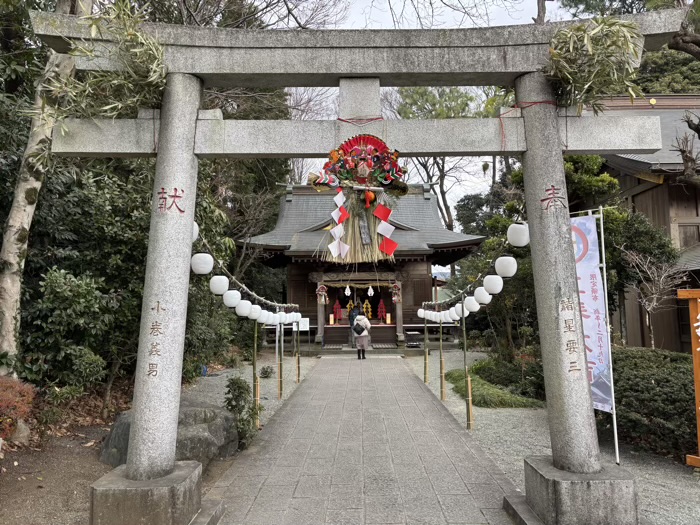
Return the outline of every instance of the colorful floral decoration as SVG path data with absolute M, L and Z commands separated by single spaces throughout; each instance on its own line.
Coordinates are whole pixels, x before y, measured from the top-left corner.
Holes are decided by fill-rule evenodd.
M 365 316 L 369 319 L 372 319 L 372 310 L 371 305 L 367 299 L 366 299 L 364 303 L 363 304 L 363 312 Z
M 316 291 L 317 299 L 317 303 L 320 304 L 329 304 L 329 301 L 327 293 L 328 289 L 325 285 L 321 284 L 322 285 L 319 285 Z
M 351 299 L 346 307 L 346 308 L 348 311 L 348 317 L 350 317 L 350 313 L 354 307 L 354 304 L 352 300 Z
M 384 321 L 386 318 L 386 308 L 382 298 L 381 300 L 380 298 L 380 302 L 378 306 L 377 317 L 380 320 Z
M 389 196 L 397 198 L 408 193 L 408 185 L 403 182 L 404 170 L 398 163 L 399 152 L 391 149 L 380 139 L 372 135 L 358 135 L 346 141 L 337 149 L 331 151 L 321 173 L 309 175 L 309 184 L 319 188 L 333 188 L 338 192 L 334 199 L 337 207 L 331 214 L 336 224 L 330 231 L 334 240 L 329 245 L 325 257 L 329 260 L 348 263 L 371 262 L 392 258 L 398 244 L 390 238 L 395 228 L 388 223 L 391 212 Z
M 403 302 L 402 301 L 401 294 L 401 288 L 399 284 L 395 283 L 391 285 L 392 301 L 394 304 Z
M 336 322 L 341 320 L 342 318 L 342 307 L 339 301 L 339 299 L 336 299 L 336 301 L 333 307 L 333 312 Z

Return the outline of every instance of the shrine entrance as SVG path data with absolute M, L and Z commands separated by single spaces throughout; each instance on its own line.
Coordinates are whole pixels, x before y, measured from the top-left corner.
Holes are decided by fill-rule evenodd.
M 456 30 L 374 31 L 266 31 L 147 25 L 143 28 L 162 45 L 168 76 L 161 110 L 144 112 L 138 119 L 85 121 L 69 120 L 53 133 L 52 152 L 59 155 L 103 157 L 157 157 L 133 407 L 127 464 L 92 485 L 92 524 L 119 525 L 144 521 L 119 519 L 126 510 L 142 517 L 156 508 L 165 509 L 153 525 L 185 525 L 196 516 L 200 523 L 214 523 L 221 506 L 203 509 L 200 498 L 201 466 L 195 462 L 176 462 L 176 441 L 198 158 L 231 157 L 323 158 L 357 133 L 357 122 L 364 121 L 362 132 L 377 137 L 405 156 L 521 156 L 553 455 L 525 458 L 526 496 L 507 494 L 502 505 L 519 518 L 536 513 L 545 524 L 588 524 L 630 525 L 638 523 L 634 478 L 623 469 L 602 466 L 588 381 L 573 251 L 561 249 L 572 242 L 562 154 L 648 153 L 661 149 L 660 118 L 629 116 L 573 117 L 556 107 L 554 92 L 541 70 L 549 54 L 549 44 L 556 31 L 572 22 Z M 200 110 L 202 87 L 287 87 L 292 86 L 340 86 L 338 121 L 223 120 L 221 112 Z M 514 86 L 518 105 L 497 118 L 427 120 L 382 120 L 379 86 Z M 111 55 L 114 44 L 74 16 L 32 12 L 33 31 L 58 53 L 67 53 L 76 42 L 99 40 L 95 56 L 75 58 L 77 70 L 120 68 Z M 661 47 L 677 31 L 686 13 L 682 10 L 664 10 L 624 17 L 637 24 L 647 50 Z M 156 303 L 168 306 L 157 320 L 167 330 L 162 339 L 164 359 L 157 375 L 149 372 L 148 341 Z M 310 257 L 303 240 L 315 231 L 313 225 L 272 245 L 283 258 Z M 395 318 L 397 343 L 404 335 L 405 299 L 415 286 L 402 276 Z M 182 213 L 165 214 L 158 204 L 161 189 L 180 188 Z M 450 241 L 428 238 L 420 240 L 433 253 L 450 250 Z M 399 407 L 399 414 L 421 424 L 423 407 Z M 318 307 L 320 336 L 325 326 L 326 305 L 306 301 L 304 308 Z M 383 247 L 398 259 L 402 241 L 392 238 Z M 306 283 L 344 282 L 311 274 Z M 375 493 L 380 487 L 364 477 L 362 481 Z M 377 427 L 388 428 L 388 423 L 375 413 Z M 344 247 L 338 243 L 330 252 L 344 254 Z M 464 517 L 453 522 L 486 522 Z M 294 234 L 296 216 L 286 232 Z M 454 496 L 462 502 L 472 496 L 462 494 Z M 418 235 L 407 227 L 407 240 Z M 572 305 L 562 315 L 561 303 Z M 269 503 L 278 498 L 269 491 Z M 391 223 L 388 213 L 381 220 Z

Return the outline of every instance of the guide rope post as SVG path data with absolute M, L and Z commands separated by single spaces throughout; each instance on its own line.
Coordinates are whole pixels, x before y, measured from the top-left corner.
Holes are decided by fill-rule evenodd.
M 465 399 L 466 405 L 466 426 L 467 430 L 471 430 L 473 426 L 472 396 L 471 379 L 468 368 L 467 359 L 467 348 L 466 325 L 466 316 L 462 315 L 461 318 L 461 322 L 463 346 L 464 365 L 465 383 L 466 395 Z M 462 292 L 461 297 L 462 303 L 465 301 L 464 292 Z
M 429 385 L 429 357 L 428 340 L 427 323 L 427 319 L 424 315 L 424 383 Z
M 440 397 L 442 401 L 446 400 L 445 370 L 445 366 L 443 350 L 443 322 L 440 318 L 440 327 L 439 332 L 440 340 L 439 344 L 440 360 Z

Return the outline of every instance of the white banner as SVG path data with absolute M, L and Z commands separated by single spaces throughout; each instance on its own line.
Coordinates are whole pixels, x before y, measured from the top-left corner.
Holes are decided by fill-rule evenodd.
M 588 378 L 590 382 L 594 408 L 611 413 L 613 402 L 612 395 L 611 358 L 609 350 L 609 332 L 606 323 L 606 311 L 604 283 L 601 276 L 599 244 L 595 217 L 591 216 L 571 218 L 572 226 L 572 233 L 575 251 L 580 303 L 585 343 Z

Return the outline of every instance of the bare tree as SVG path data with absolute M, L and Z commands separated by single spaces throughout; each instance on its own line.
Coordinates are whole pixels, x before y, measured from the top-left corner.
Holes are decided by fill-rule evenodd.
M 311 120 L 334 119 L 338 116 L 337 99 L 338 88 L 311 87 L 287 88 L 289 112 L 293 120 Z M 293 158 L 291 162 L 291 171 L 289 179 L 290 184 L 303 184 L 310 172 L 319 170 L 322 163 L 319 159 Z
M 447 26 L 455 27 L 472 26 L 486 26 L 490 24 L 489 10 L 496 8 L 509 8 L 521 3 L 521 0 L 443 0 L 436 2 L 429 0 L 387 0 L 383 2 L 378 0 L 372 0 L 369 8 L 366 13 L 367 24 L 371 23 L 375 12 L 388 13 L 395 28 L 415 27 L 424 29 Z
M 675 295 L 676 291 L 688 278 L 687 270 L 673 263 L 660 263 L 651 257 L 632 250 L 626 250 L 623 245 L 620 249 L 624 257 L 637 276 L 637 282 L 631 286 L 637 293 L 637 300 L 644 311 L 647 325 L 649 329 L 651 347 L 655 349 L 655 343 L 653 325 L 651 321 L 651 315 L 657 312 L 674 308 L 674 303 L 668 300 Z
M 237 194 L 232 196 L 228 213 L 232 227 L 231 234 L 238 241 L 237 254 L 235 261 L 235 266 L 232 272 L 236 278 L 240 278 L 254 261 L 260 259 L 263 255 L 262 249 L 256 246 L 251 246 L 249 242 L 251 238 L 266 231 L 269 220 L 276 212 L 278 195 L 273 193 L 261 193 L 257 194 Z

